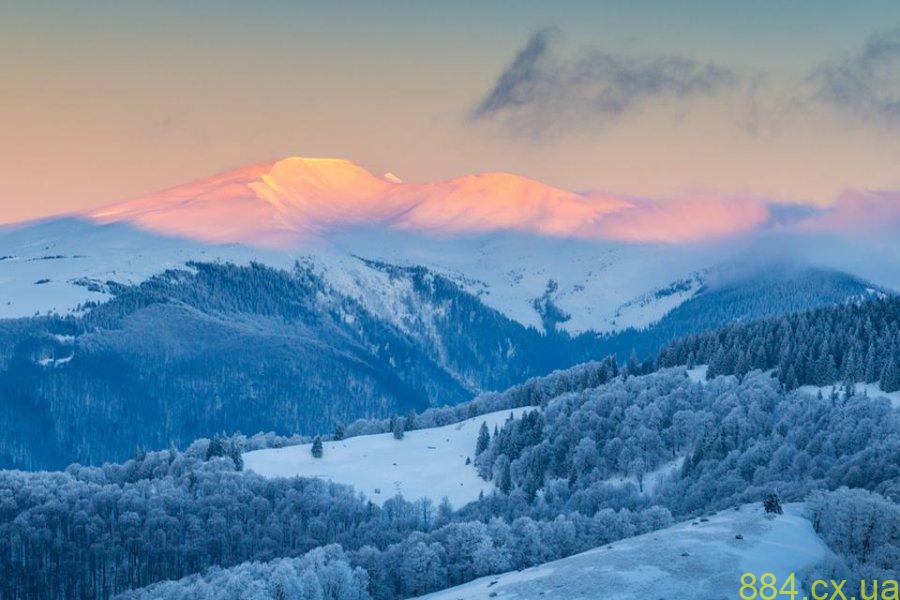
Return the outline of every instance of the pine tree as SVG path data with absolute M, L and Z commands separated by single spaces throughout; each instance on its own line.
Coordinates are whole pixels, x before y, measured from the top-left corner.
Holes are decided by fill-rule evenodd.
M 229 445 L 228 451 L 228 455 L 232 460 L 234 464 L 237 471 L 242 471 L 244 467 L 244 462 L 242 456 L 242 449 L 240 445 L 236 442 L 232 441 Z
M 780 498 L 776 491 L 770 491 L 762 502 L 766 513 L 774 514 L 783 515 L 783 510 L 781 505 Z
M 323 445 L 322 441 L 321 436 L 316 436 L 313 441 L 311 449 L 311 453 L 314 458 L 322 458 L 323 454 Z
M 900 360 L 893 354 L 884 364 L 879 381 L 880 388 L 885 392 L 892 392 L 900 390 Z
M 641 370 L 641 365 L 637 356 L 636 351 L 632 349 L 627 362 L 627 374 L 631 376 L 639 375 Z
M 210 441 L 206 454 L 206 459 L 207 461 L 214 457 L 222 457 L 227 455 L 227 448 L 223 436 L 216 434 Z
M 494 477 L 494 483 L 499 490 L 505 494 L 508 494 L 512 488 L 512 484 L 510 466 L 510 462 L 508 458 L 505 454 L 501 454 L 495 462 L 493 471 Z
M 480 455 L 483 452 L 488 448 L 490 441 L 490 434 L 486 422 L 482 422 L 479 432 L 477 440 L 475 452 L 476 456 Z
M 392 431 L 394 439 L 399 440 L 403 439 L 404 435 L 404 422 L 400 417 L 393 419 Z
M 343 424 L 337 423 L 335 426 L 333 434 L 333 440 L 342 440 L 345 434 L 345 430 Z

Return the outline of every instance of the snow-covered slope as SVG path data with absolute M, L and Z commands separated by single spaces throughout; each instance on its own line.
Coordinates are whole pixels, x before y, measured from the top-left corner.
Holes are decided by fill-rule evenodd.
M 860 395 L 864 393 L 871 398 L 883 397 L 888 399 L 893 407 L 900 407 L 900 391 L 888 392 L 883 392 L 878 382 L 872 383 L 858 382 L 854 384 L 854 393 Z M 842 399 L 846 392 L 841 384 L 837 384 L 826 386 L 817 386 L 807 385 L 798 387 L 798 391 L 809 394 L 814 396 L 821 392 L 824 396 L 828 396 L 834 389 Z
M 481 492 L 490 493 L 494 486 L 478 476 L 474 466 L 465 464 L 467 456 L 474 460 L 478 431 L 483 422 L 491 429 L 504 423 L 511 414 L 516 418 L 530 408 L 519 408 L 514 410 L 490 413 L 448 426 L 410 431 L 399 441 L 391 433 L 362 436 L 323 443 L 323 456 L 319 459 L 312 457 L 310 444 L 248 452 L 243 455 L 246 468 L 266 477 L 317 477 L 353 486 L 378 505 L 398 494 L 409 500 L 428 497 L 437 505 L 445 496 L 456 509 L 478 498 Z
M 346 160 L 291 158 L 244 167 L 73 217 L 0 227 L 0 318 L 70 311 L 84 301 L 105 299 L 105 282 L 134 283 L 188 261 L 257 261 L 282 268 L 299 259 L 312 264 L 335 288 L 359 300 L 373 312 L 400 325 L 397 309 L 407 301 L 396 282 L 356 257 L 427 268 L 449 278 L 493 308 L 526 326 L 544 327 L 551 313 L 556 327 L 575 333 L 590 330 L 603 332 L 646 327 L 697 294 L 720 267 L 743 257 L 771 253 L 772 240 L 750 247 L 751 240 L 737 237 L 763 222 L 766 212 L 745 204 L 690 201 L 668 203 L 572 192 L 512 174 L 490 173 L 416 185 L 378 176 Z M 886 255 L 884 268 L 896 282 L 897 265 Z
M 126 224 L 100 225 L 75 218 L 64 218 L 0 228 L 0 318 L 23 317 L 45 312 L 67 313 L 86 301 L 100 301 L 110 298 L 107 282 L 126 284 L 138 283 L 170 268 L 179 268 L 189 261 L 229 261 L 244 264 L 252 260 L 259 260 L 275 266 L 290 266 L 293 257 L 287 254 L 254 249 L 235 244 L 212 245 L 145 232 Z
M 365 228 L 333 234 L 328 240 L 313 237 L 296 249 L 259 248 L 238 244 L 219 244 L 159 235 L 122 223 L 100 224 L 73 217 L 0 228 L 0 318 L 24 317 L 47 312 L 67 313 L 85 301 L 108 299 L 106 282 L 137 283 L 170 268 L 182 267 L 187 261 L 246 263 L 253 260 L 279 268 L 289 268 L 297 259 L 314 267 L 336 289 L 359 300 L 374 313 L 401 325 L 401 313 L 409 310 L 401 282 L 361 260 L 358 256 L 406 266 L 423 266 L 449 278 L 489 306 L 526 325 L 543 326 L 534 302 L 546 299 L 572 317 L 559 326 L 570 331 L 608 331 L 629 326 L 647 326 L 695 293 L 701 284 L 694 274 L 710 265 L 714 257 L 651 245 L 591 242 L 508 232 L 448 237 L 433 237 L 416 233 Z M 673 282 L 684 278 L 688 283 L 674 291 L 668 291 Z
M 407 183 L 395 177 L 379 177 L 350 161 L 332 158 L 290 157 L 232 170 L 92 212 L 89 217 L 105 222 L 126 221 L 160 233 L 182 235 L 213 242 L 240 242 L 279 247 L 293 246 L 311 235 L 356 223 L 379 224 L 394 230 L 425 231 L 446 234 L 507 230 L 545 235 L 641 242 L 681 242 L 713 239 L 753 230 L 770 218 L 765 204 L 754 201 L 733 202 L 710 198 L 690 198 L 675 202 L 655 203 L 613 194 L 572 192 L 512 173 L 489 172 L 433 182 Z
M 558 325 L 572 333 L 590 330 L 602 332 L 649 325 L 695 294 L 703 284 L 702 273 L 732 256 L 735 250 L 711 252 L 690 248 L 544 236 L 509 231 L 436 237 L 414 232 L 399 233 L 367 228 L 333 234 L 329 241 L 342 252 L 401 265 L 423 265 L 451 279 L 489 306 L 526 325 L 542 327 L 541 316 L 534 304 L 548 300 L 570 317 Z
M 796 573 L 832 554 L 814 532 L 810 522 L 802 516 L 802 505 L 788 505 L 783 516 L 767 517 L 760 506 L 754 505 L 720 513 L 708 519 L 698 519 L 655 532 L 624 540 L 574 556 L 521 571 L 486 577 L 469 583 L 422 597 L 429 600 L 481 600 L 487 598 L 502 600 L 535 600 L 573 598 L 602 598 L 606 600 L 642 600 L 659 598 L 693 600 L 737 598 L 741 574 L 772 572 L 781 583 L 792 573 Z

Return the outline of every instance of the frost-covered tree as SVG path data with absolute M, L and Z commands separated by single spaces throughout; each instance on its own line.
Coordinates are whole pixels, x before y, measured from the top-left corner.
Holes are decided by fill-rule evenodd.
M 394 439 L 399 440 L 403 439 L 404 435 L 404 421 L 399 417 L 394 419 L 392 427 L 392 432 Z
M 783 514 L 780 498 L 776 491 L 772 491 L 767 494 L 763 500 L 763 507 L 766 513 L 779 515 Z

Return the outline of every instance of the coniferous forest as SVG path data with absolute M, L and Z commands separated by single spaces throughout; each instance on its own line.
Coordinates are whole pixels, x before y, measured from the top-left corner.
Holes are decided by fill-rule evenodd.
M 885 393 L 900 390 L 900 297 L 888 296 L 883 298 L 783 316 L 751 323 L 730 325 L 718 331 L 688 336 L 671 343 L 660 351 L 658 361 L 661 366 L 708 364 L 708 377 L 733 374 L 741 377 L 753 369 L 774 370 L 779 380 L 791 390 L 802 385 L 824 386 L 838 383 L 877 382 Z

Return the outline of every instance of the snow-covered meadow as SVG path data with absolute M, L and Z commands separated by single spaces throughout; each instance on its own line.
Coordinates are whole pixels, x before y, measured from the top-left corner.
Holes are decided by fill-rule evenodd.
M 490 430 L 501 425 L 512 415 L 516 418 L 532 408 L 519 408 L 490 413 L 447 426 L 406 432 L 399 441 L 390 433 L 354 437 L 342 440 L 323 442 L 323 457 L 318 459 L 312 456 L 310 444 L 252 451 L 243 454 L 245 468 L 267 477 L 317 477 L 353 486 L 378 505 L 398 494 L 409 500 L 427 497 L 437 504 L 446 496 L 453 507 L 458 508 L 478 498 L 479 494 L 493 492 L 493 484 L 480 478 L 473 464 L 466 464 L 467 457 L 474 461 L 476 441 L 481 424 L 485 422 Z

